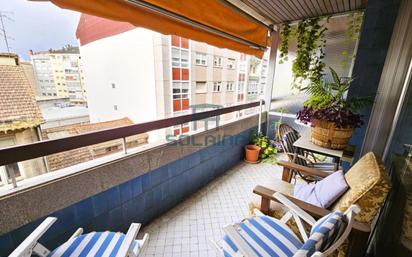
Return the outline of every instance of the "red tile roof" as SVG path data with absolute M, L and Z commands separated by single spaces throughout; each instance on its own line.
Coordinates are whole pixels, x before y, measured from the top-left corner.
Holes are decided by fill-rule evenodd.
M 114 128 L 122 126 L 131 125 L 135 124 L 128 118 L 126 117 L 121 119 L 103 122 L 93 123 L 74 124 L 44 129 L 42 130 L 44 139 L 48 139 L 48 134 L 55 133 L 63 131 L 68 132 L 68 134 L 73 135 L 81 134 L 100 130 Z
M 118 139 L 98 144 L 63 152 L 47 156 L 49 168 L 52 171 L 68 167 L 104 156 L 112 153 L 122 151 L 122 139 Z M 57 135 L 62 135 L 61 132 L 66 132 L 66 136 L 81 134 L 89 132 L 135 124 L 128 118 L 124 118 L 116 120 L 96 123 L 78 124 L 69 125 L 46 129 L 42 130 L 43 139 L 48 139 L 53 138 L 53 133 L 57 133 Z M 148 134 L 145 133 L 137 135 L 133 136 L 127 138 L 127 147 L 129 148 L 148 143 Z
M 30 128 L 40 125 L 44 120 L 39 109 L 36 102 L 34 93 L 29 81 L 26 76 L 22 67 L 18 65 L 0 65 L 0 131 L 4 132 L 10 130 Z
M 82 14 L 80 18 L 76 32 L 76 36 L 80 41 L 80 45 L 85 45 L 100 39 L 112 36 L 134 29 L 136 27 L 129 23 L 123 22 L 114 21 L 107 19 L 86 14 Z

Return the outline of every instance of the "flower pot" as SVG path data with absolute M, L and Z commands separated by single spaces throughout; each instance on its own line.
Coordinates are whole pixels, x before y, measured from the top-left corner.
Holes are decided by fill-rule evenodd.
M 344 149 L 347 145 L 353 133 L 354 128 L 337 128 L 333 122 L 321 120 L 315 120 L 312 122 L 311 137 L 311 141 L 315 144 L 327 148 L 339 150 Z
M 247 145 L 245 148 L 245 155 L 246 161 L 250 162 L 251 163 L 256 163 L 258 161 L 261 148 L 259 146 L 253 145 Z

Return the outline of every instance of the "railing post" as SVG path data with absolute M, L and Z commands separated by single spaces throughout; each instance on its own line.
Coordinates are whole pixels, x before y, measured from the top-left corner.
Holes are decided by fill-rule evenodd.
M 46 156 L 43 156 L 42 159 L 45 166 L 46 172 L 47 174 L 50 171 L 48 163 L 47 158 Z M 42 132 L 41 133 L 41 128 L 39 125 L 36 129 L 38 136 L 39 141 L 43 141 Z
M 10 175 L 13 187 L 13 188 L 17 188 L 17 183 L 15 175 L 14 169 L 8 169 L 6 165 L 6 173 L 8 173 Z
M 127 150 L 126 137 L 123 137 L 122 140 L 122 144 L 124 152 L 124 154 L 127 154 Z
M 259 116 L 258 121 L 258 134 L 262 133 L 261 132 L 261 128 L 262 116 L 263 105 L 263 101 L 261 98 L 259 101 L 259 114 L 258 118 Z

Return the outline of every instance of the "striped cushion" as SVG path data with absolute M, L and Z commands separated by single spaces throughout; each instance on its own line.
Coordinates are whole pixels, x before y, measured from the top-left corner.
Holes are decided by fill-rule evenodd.
M 310 236 L 308 240 L 304 244 L 297 252 L 293 257 L 299 257 L 310 256 L 317 251 L 323 252 L 325 250 L 335 241 L 341 230 L 343 223 L 343 213 L 339 211 L 335 211 L 327 215 L 316 222 L 312 228 Z
M 292 256 L 302 245 L 302 244 L 296 235 L 282 222 L 273 218 L 266 216 L 256 217 L 249 218 L 242 222 L 240 224 L 238 231 L 240 235 L 250 246 L 258 256 L 283 256 L 287 257 Z M 223 242 L 224 257 L 234 256 L 238 249 L 229 237 L 225 234 Z
M 95 256 L 108 257 L 114 257 L 118 252 L 123 241 L 125 237 L 125 234 L 106 231 L 107 232 L 92 232 L 88 234 L 81 235 L 75 238 L 68 241 L 57 248 L 48 255 L 48 257 L 67 257 L 65 256 L 75 257 L 79 256 L 84 257 L 88 256 L 89 257 Z M 135 240 L 132 245 L 133 252 L 137 255 L 139 248 L 139 243 Z

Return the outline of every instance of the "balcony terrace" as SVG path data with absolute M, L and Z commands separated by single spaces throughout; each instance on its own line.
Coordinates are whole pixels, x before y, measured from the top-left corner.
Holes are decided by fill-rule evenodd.
M 123 151 L 104 157 L 21 181 L 17 181 L 11 172 L 12 184 L 0 188 L 0 255 L 7 256 L 47 217 L 57 217 L 58 221 L 41 237 L 40 242 L 51 249 L 61 245 L 81 226 L 86 232 L 107 230 L 125 232 L 132 222 L 143 223 L 143 230 L 149 233 L 151 238 L 142 256 L 215 256 L 215 252 L 208 244 L 208 239 L 220 240 L 223 234 L 221 228 L 228 223 L 241 220 L 248 216 L 248 203 L 256 197 L 260 202 L 260 209 L 266 214 L 270 214 L 270 202 L 277 187 L 270 182 L 281 179 L 290 183 L 290 175 L 302 168 L 295 163 L 278 162 L 284 167 L 264 163 L 253 165 L 244 163 L 244 148 L 253 132 L 263 131 L 273 139 L 273 122 L 278 119 L 279 114 L 272 115 L 272 93 L 276 90 L 275 68 L 280 29 L 274 30 L 274 25 L 312 17 L 344 13 L 364 8 L 365 17 L 353 70 L 354 81 L 348 94 L 355 97 L 376 95 L 373 107 L 362 109 L 366 124 L 357 131 L 350 142 L 356 146 L 355 161 L 373 151 L 386 162 L 382 165 L 375 165 L 376 170 L 382 171 L 385 164 L 394 188 L 385 202 L 388 191 L 375 193 L 374 198 L 383 201 L 367 209 L 374 209 L 373 217 L 360 217 L 368 221 L 357 220 L 349 237 L 346 256 L 409 256 L 412 250 L 409 175 L 404 175 L 412 170 L 408 155 L 404 153 L 402 161 L 389 156 L 403 154 L 402 144 L 410 143 L 411 93 L 412 46 L 411 29 L 412 5 L 410 1 L 385 1 L 381 0 L 309 1 L 299 0 L 297 6 L 283 5 L 278 1 L 223 1 L 226 9 L 238 19 L 253 21 L 256 38 L 251 37 L 250 31 L 226 31 L 234 28 L 221 20 L 216 28 L 203 21 L 196 1 L 187 1 L 196 12 L 192 14 L 189 9 L 167 11 L 168 4 L 159 8 L 154 1 L 109 1 L 113 8 L 88 8 L 98 6 L 98 0 L 81 2 L 62 0 L 53 0 L 57 5 L 123 21 L 169 34 L 177 25 L 180 35 L 255 55 L 262 55 L 269 42 L 271 47 L 268 80 L 264 100 L 208 111 L 105 130 L 0 149 L 0 166 L 18 163 L 113 140 L 123 140 Z M 128 137 L 160 129 L 230 113 L 246 110 L 253 108 L 258 112 L 203 131 L 199 131 L 181 138 L 126 150 Z M 316 219 L 332 211 L 296 199 L 292 200 Z M 165 22 L 160 25 L 145 17 L 148 7 L 153 19 L 163 17 Z M 355 174 L 361 176 L 371 169 L 365 168 Z M 299 171 L 310 173 L 312 169 L 306 167 Z M 268 189 L 257 188 L 256 185 L 268 185 Z M 211 4 L 224 5 L 219 1 L 210 1 Z M 362 185 L 365 181 L 357 178 L 356 183 Z M 325 175 L 319 171 L 317 177 Z M 350 165 L 342 168 L 348 170 Z

